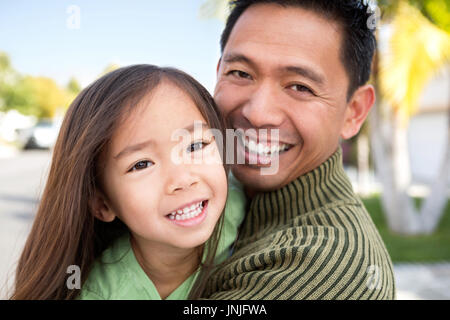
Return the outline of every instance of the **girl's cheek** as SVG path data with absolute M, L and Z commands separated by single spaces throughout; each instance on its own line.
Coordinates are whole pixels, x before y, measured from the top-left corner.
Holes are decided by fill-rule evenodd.
M 222 159 L 217 147 L 215 146 L 212 148 L 207 148 L 205 149 L 200 153 L 193 157 L 194 162 L 192 163 L 196 164 L 203 165 L 201 166 L 208 165 L 222 165 Z
M 224 144 L 224 147 L 223 146 L 221 151 L 215 142 L 214 144 L 214 147 L 211 153 L 211 158 L 213 158 L 214 159 L 216 164 L 220 164 L 223 165 L 223 161 L 222 159 L 224 155 L 224 152 L 223 148 L 225 147 L 226 144 Z
M 149 179 L 141 176 L 141 179 L 133 179 L 133 181 L 123 182 L 120 186 L 121 191 L 119 195 L 121 202 L 123 207 L 133 208 L 138 209 L 140 206 L 148 204 L 148 202 L 152 202 L 151 192 L 149 190 L 151 185 Z

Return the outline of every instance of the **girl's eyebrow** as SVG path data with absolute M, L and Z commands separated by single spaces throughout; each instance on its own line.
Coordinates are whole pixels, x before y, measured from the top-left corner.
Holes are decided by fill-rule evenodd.
M 126 147 L 115 156 L 114 157 L 115 161 L 122 157 L 131 153 L 141 150 L 149 145 L 154 145 L 155 143 L 153 139 L 148 139 L 146 141 Z M 193 124 L 189 125 L 182 129 L 182 130 L 186 130 L 190 133 L 192 133 L 196 127 L 197 128 L 198 128 L 199 124 L 202 129 L 209 129 L 209 125 L 203 122 L 200 123 L 196 120 Z
M 136 144 L 129 146 L 126 147 L 115 156 L 114 157 L 115 160 L 117 160 L 122 157 L 128 154 L 141 150 L 147 146 L 156 143 L 151 139 L 148 140 L 137 144 Z
M 209 129 L 209 125 L 203 122 L 195 121 L 194 122 L 194 123 L 190 125 L 189 125 L 182 129 L 182 130 L 186 130 L 191 133 L 193 132 L 195 128 L 198 128 L 199 124 L 202 129 Z

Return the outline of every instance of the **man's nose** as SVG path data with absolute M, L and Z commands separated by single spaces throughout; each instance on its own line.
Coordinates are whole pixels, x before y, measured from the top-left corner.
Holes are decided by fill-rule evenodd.
M 274 84 L 268 83 L 262 83 L 257 87 L 255 88 L 242 110 L 243 116 L 251 123 L 253 127 L 280 127 L 284 119 L 284 114 L 280 107 L 280 94 Z
M 173 194 L 188 190 L 189 190 L 199 184 L 199 177 L 189 169 L 189 166 L 181 164 L 175 164 L 169 167 L 167 174 L 166 189 L 167 194 Z

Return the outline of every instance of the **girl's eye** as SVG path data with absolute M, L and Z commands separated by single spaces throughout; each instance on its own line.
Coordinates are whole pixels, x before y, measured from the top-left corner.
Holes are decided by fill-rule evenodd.
M 303 85 L 297 84 L 293 84 L 295 85 L 291 85 L 290 88 L 291 88 L 295 91 L 302 92 L 311 93 L 309 94 L 314 94 L 314 92 L 310 89 L 307 87 Z
M 243 71 L 237 70 L 233 70 L 227 73 L 234 76 L 235 76 L 235 77 L 247 79 L 251 79 L 251 76 L 247 73 Z
M 136 163 L 129 171 L 129 172 L 142 170 L 143 169 L 150 167 L 153 163 L 152 161 L 144 160 Z
M 198 150 L 202 149 L 208 145 L 209 145 L 209 142 L 200 141 L 198 142 L 192 143 L 188 148 L 188 152 L 194 152 Z

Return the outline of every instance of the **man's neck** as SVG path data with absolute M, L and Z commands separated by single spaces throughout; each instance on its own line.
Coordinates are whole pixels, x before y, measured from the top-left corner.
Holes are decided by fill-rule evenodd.
M 183 249 L 165 246 L 149 242 L 136 240 L 135 237 L 131 236 L 131 244 L 137 260 L 144 271 L 151 280 L 155 286 L 162 299 L 166 298 L 178 287 L 193 273 L 197 270 L 201 257 L 201 248 Z
M 247 198 L 248 199 L 252 199 L 257 193 L 258 192 L 253 189 L 246 187 L 244 187 L 244 192 Z

